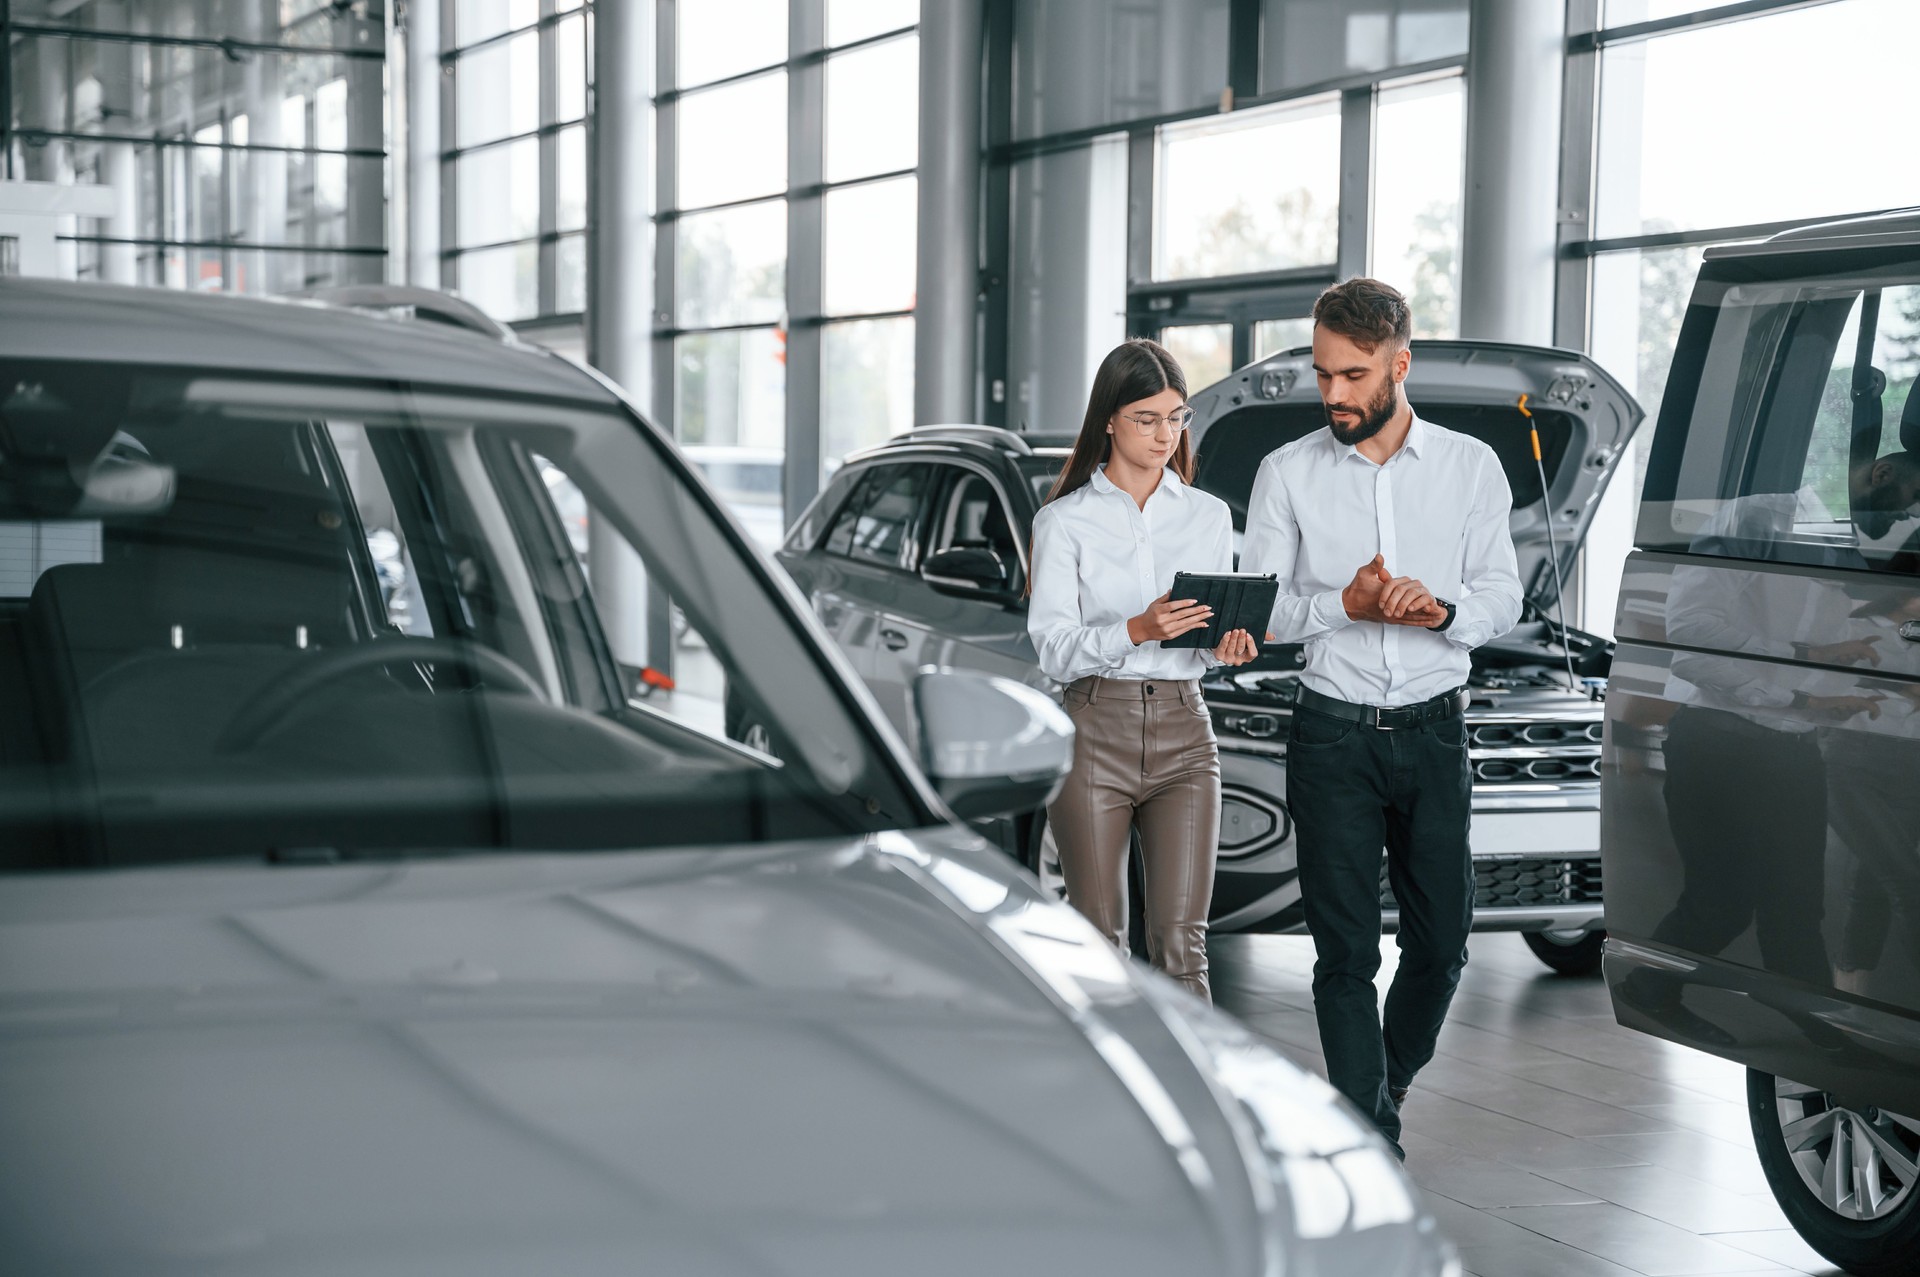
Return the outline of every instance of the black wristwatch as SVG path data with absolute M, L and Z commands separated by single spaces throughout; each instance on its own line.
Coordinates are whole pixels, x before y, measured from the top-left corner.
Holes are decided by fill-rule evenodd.
M 1446 614 L 1445 619 L 1439 624 L 1428 628 L 1437 633 L 1446 631 L 1453 623 L 1456 613 L 1456 604 L 1436 597 L 1435 602 L 1445 610 Z

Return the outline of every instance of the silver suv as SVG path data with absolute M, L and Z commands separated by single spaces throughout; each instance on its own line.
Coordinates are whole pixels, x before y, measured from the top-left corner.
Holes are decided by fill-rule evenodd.
M 1441 1277 L 1459 1265 L 1384 1144 L 1333 1090 L 1156 974 L 1120 960 L 1093 929 L 955 819 L 1043 803 L 1069 764 L 1071 723 L 1032 689 L 957 671 L 918 678 L 919 767 L 781 577 L 676 449 L 606 382 L 554 355 L 450 326 L 222 296 L 0 278 L 0 1096 L 8 1159 L 0 1220 L 7 1272 L 842 1275 L 1198 1268 Z M 650 592 L 681 608 L 689 635 L 672 674 L 628 684 L 601 606 Z M 726 738 L 725 694 L 751 707 L 763 749 Z M 576 553 L 570 512 L 585 512 L 588 556 Z
M 1599 852 L 1599 777 L 1603 692 L 1612 645 L 1552 621 L 1557 581 L 1570 578 L 1581 539 L 1641 411 L 1626 390 L 1587 357 L 1570 351 L 1477 342 L 1416 341 L 1408 395 L 1424 417 L 1489 442 L 1503 460 L 1514 495 L 1513 532 L 1529 609 L 1516 630 L 1475 653 L 1469 721 L 1476 778 L 1473 841 L 1478 880 L 1476 928 L 1523 931 L 1534 952 L 1556 971 L 1583 974 L 1599 969 L 1604 920 Z M 918 429 L 851 459 L 791 530 L 778 556 L 903 734 L 917 732 L 906 691 L 921 668 L 950 666 L 990 671 L 1056 692 L 1037 668 L 1022 600 L 1032 516 L 1066 458 L 1071 436 L 1023 436 L 978 425 Z M 1224 810 L 1212 918 L 1219 931 L 1294 932 L 1304 930 L 1291 821 L 1285 803 L 1285 739 L 1303 653 L 1298 646 L 1268 645 L 1256 662 L 1205 684 L 1222 748 Z M 1273 355 L 1192 396 L 1198 485 L 1228 501 L 1241 528 L 1255 471 L 1267 453 L 1325 424 L 1307 349 Z M 1001 842 L 1057 887 L 1051 846 L 1041 814 L 995 829 Z M 1397 913 L 1383 870 L 1380 889 L 1389 927 Z M 1542 456 L 1536 463 L 1529 426 L 1538 428 Z

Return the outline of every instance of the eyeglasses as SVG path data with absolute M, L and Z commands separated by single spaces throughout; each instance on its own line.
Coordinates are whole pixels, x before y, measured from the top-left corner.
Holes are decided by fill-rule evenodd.
M 1171 426 L 1176 435 L 1188 427 L 1195 415 L 1191 409 L 1183 407 L 1163 416 L 1155 413 L 1120 414 L 1121 418 L 1133 424 L 1141 436 L 1155 436 L 1163 422 Z

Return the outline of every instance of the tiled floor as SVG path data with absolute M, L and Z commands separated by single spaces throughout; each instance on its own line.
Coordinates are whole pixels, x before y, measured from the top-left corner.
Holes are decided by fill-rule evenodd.
M 1426 1192 L 1430 1209 L 1459 1246 L 1465 1269 L 1479 1277 L 1597 1277 L 1840 1273 L 1799 1240 L 1773 1202 L 1755 1159 L 1744 1107 L 1744 1072 L 1737 1066 L 1619 1028 L 1599 979 L 1568 979 L 1550 974 L 1513 934 L 1475 935 L 1470 962 L 1434 1061 L 1418 1078 L 1405 1110 L 1407 1167 Z M 1303 937 L 1222 936 L 1211 940 L 1215 998 L 1305 1066 L 1322 1069 L 1310 992 L 1311 941 Z M 1395 949 L 1383 942 L 1382 991 L 1392 974 Z

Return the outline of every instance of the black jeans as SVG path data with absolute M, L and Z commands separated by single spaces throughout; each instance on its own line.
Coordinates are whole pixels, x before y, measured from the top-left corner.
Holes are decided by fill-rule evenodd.
M 1471 777 L 1461 716 L 1407 730 L 1381 730 L 1297 708 L 1289 734 L 1287 796 L 1294 823 L 1304 912 L 1317 949 L 1312 993 L 1330 1081 L 1396 1145 L 1402 1125 L 1387 1089 L 1405 1087 L 1431 1057 L 1464 964 L 1472 917 L 1474 878 L 1468 843 Z M 1387 997 L 1383 1025 L 1372 982 L 1380 963 L 1381 909 L 1378 878 L 1384 846 L 1391 887 L 1400 909 L 1400 962 Z

